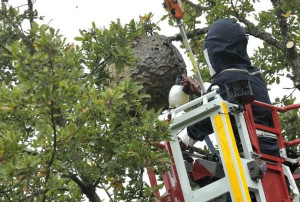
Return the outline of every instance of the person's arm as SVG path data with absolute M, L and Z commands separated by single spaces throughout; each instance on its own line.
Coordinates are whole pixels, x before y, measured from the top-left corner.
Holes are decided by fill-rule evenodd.
M 187 76 L 183 74 L 182 76 L 183 80 L 182 79 L 181 83 L 183 86 L 183 91 L 187 94 L 196 94 L 197 96 L 201 96 L 201 88 L 199 83 L 192 78 Z

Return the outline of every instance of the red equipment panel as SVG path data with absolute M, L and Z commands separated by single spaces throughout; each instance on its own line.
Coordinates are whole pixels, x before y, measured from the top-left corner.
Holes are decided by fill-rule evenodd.
M 267 201 L 278 201 L 280 198 L 280 201 L 293 201 L 289 193 L 288 188 L 287 182 L 283 173 L 282 164 L 285 160 L 285 159 L 261 153 L 258 142 L 257 134 L 256 133 L 256 129 L 264 131 L 275 134 L 277 137 L 278 145 L 279 149 L 283 149 L 286 146 L 290 146 L 295 145 L 300 143 L 300 139 L 295 140 L 290 142 L 285 140 L 282 135 L 281 130 L 278 114 L 278 112 L 285 112 L 294 109 L 300 108 L 300 104 L 291 105 L 283 108 L 256 101 L 252 103 L 246 105 L 246 110 L 244 113 L 245 120 L 247 124 L 249 134 L 253 149 L 257 154 L 261 155 L 261 159 L 267 162 L 267 171 L 262 180 L 264 190 Z M 251 105 L 267 108 L 271 111 L 274 125 L 274 128 L 269 127 L 255 123 L 253 117 Z

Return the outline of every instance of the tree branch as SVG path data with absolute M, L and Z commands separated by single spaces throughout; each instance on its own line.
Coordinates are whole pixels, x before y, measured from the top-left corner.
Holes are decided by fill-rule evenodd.
M 237 19 L 237 20 L 242 23 L 247 27 L 243 29 L 245 30 L 245 32 L 250 35 L 260 39 L 277 48 L 283 52 L 287 51 L 286 50 L 284 41 L 283 43 L 277 40 L 269 33 L 258 28 L 252 23 L 246 19 L 242 18 L 237 11 L 231 0 L 233 10 L 233 14 Z M 187 32 L 187 37 L 190 38 L 207 33 L 207 32 L 209 28 L 205 27 L 206 28 L 199 28 L 192 31 Z M 212 8 L 210 7 L 202 7 L 189 1 L 190 0 L 187 0 L 184 2 L 192 6 L 197 9 L 208 10 Z M 182 41 L 182 39 L 181 34 L 175 34 L 177 35 L 168 37 L 171 41 Z M 277 0 L 272 0 L 275 1 L 279 1 Z
M 34 18 L 33 4 L 32 0 L 28 0 L 28 4 L 29 18 L 30 25 L 31 29 L 32 29 Z
M 69 176 L 71 180 L 72 179 L 82 190 L 86 189 L 87 186 L 88 188 L 88 185 L 78 178 L 77 175 L 73 174 L 72 174 Z
M 55 113 L 55 109 L 54 102 L 52 99 L 50 109 L 52 126 L 53 132 L 53 151 L 50 159 L 47 166 L 47 174 L 45 180 L 45 187 L 46 187 L 50 176 L 50 168 L 52 167 L 56 153 L 57 147 L 57 133 L 56 126 Z M 50 55 L 50 65 L 52 77 L 54 74 L 54 66 L 52 58 L 52 55 Z M 46 189 L 42 201 L 44 202 L 46 199 L 47 187 Z M 55 90 L 53 86 L 52 92 Z
M 193 8 L 199 11 L 207 11 L 211 10 L 212 6 L 204 7 L 194 3 L 188 0 L 185 0 L 184 3 L 189 5 Z
M 10 55 L 12 55 L 12 52 L 2 44 L 0 42 L 0 48 L 1 48 L 7 53 Z
M 279 41 L 272 37 L 273 36 L 269 33 L 259 29 L 255 27 L 256 26 L 245 19 L 237 19 L 241 22 L 243 23 L 248 27 L 244 28 L 246 33 L 250 35 L 260 39 L 277 48 L 283 52 L 285 52 L 285 44 Z
M 86 195 L 90 202 L 101 202 L 101 201 L 98 195 L 97 195 L 95 187 L 94 187 L 87 182 L 78 178 L 77 175 L 71 174 L 69 175 L 70 179 L 71 179 L 81 188 L 82 192 Z
M 34 193 L 19 200 L 18 201 L 18 202 L 22 202 L 26 201 L 31 198 L 39 195 L 44 194 L 48 191 L 46 190 L 40 190 L 36 192 L 34 192 Z M 69 191 L 71 191 L 65 188 L 59 188 L 57 189 L 56 190 L 64 192 Z M 33 201 L 32 199 L 31 201 Z
M 109 198 L 111 202 L 112 200 L 113 202 L 113 199 L 111 195 L 108 191 L 106 187 L 103 187 L 105 186 L 101 183 L 98 184 L 100 184 L 100 188 L 104 190 Z
M 144 186 L 143 182 L 144 168 L 141 168 L 140 171 L 140 177 L 139 175 L 140 179 L 140 182 L 141 186 L 139 195 L 140 199 L 143 195 L 143 184 Z
M 25 45 L 28 46 L 28 47 L 31 51 L 32 54 L 34 52 L 34 48 L 31 41 L 30 40 L 23 32 L 21 27 L 20 29 L 7 14 L 7 10 L 5 9 L 2 11 L 0 11 L 0 14 L 3 15 L 3 16 L 15 30 L 18 35 L 19 33 L 20 38 L 24 41 Z
M 280 6 L 279 6 L 281 2 L 278 0 L 271 0 L 273 6 L 275 11 L 276 17 L 277 17 L 279 21 L 279 25 L 281 32 L 281 36 L 282 34 L 285 43 L 286 43 L 288 39 L 287 40 L 288 36 L 288 26 L 286 18 L 283 16 L 282 16 L 284 13 Z
M 283 10 L 282 9 L 280 4 L 282 4 L 280 0 L 271 0 L 273 6 L 275 11 L 276 17 L 278 18 L 280 30 L 280 34 L 283 38 L 283 41 L 285 45 L 285 53 L 287 58 L 288 64 L 292 67 L 293 73 L 294 75 L 292 79 L 296 88 L 300 89 L 300 69 L 299 71 L 300 63 L 300 55 L 297 50 L 296 46 L 293 42 L 292 32 L 291 34 L 288 29 L 289 26 L 287 22 L 287 18 L 283 15 L 285 14 Z M 291 42 L 292 45 L 288 45 L 290 44 L 287 42 Z
M 203 35 L 206 34 L 209 28 L 207 27 L 203 28 L 198 28 L 192 31 L 187 32 L 186 34 L 188 38 L 192 38 L 199 35 Z M 175 34 L 177 35 L 168 37 L 171 41 L 182 41 L 182 37 L 181 34 Z
M 86 121 L 91 113 L 91 111 L 89 110 L 86 116 L 80 125 L 78 124 L 76 125 L 79 125 L 77 129 L 73 132 L 70 134 L 69 141 L 72 139 L 74 138 L 72 137 L 74 137 L 76 133 L 78 133 L 79 130 L 83 127 L 86 122 Z
M 232 0 L 231 1 L 231 6 L 233 11 L 233 15 L 237 18 L 239 22 L 243 23 L 246 27 L 245 29 L 244 27 L 245 32 L 250 35 L 260 39 L 268 43 L 269 44 L 274 46 L 283 52 L 285 52 L 285 44 L 281 42 L 280 42 L 274 38 L 273 38 L 271 34 L 262 30 L 258 29 L 255 25 L 246 19 L 240 16 L 240 15 L 237 9 L 236 10 L 236 5 L 234 5 Z
M 54 114 L 55 116 L 54 109 L 54 103 L 55 102 L 51 101 L 51 117 L 53 132 L 53 151 L 50 159 L 47 166 L 47 174 L 45 180 L 45 187 L 46 187 L 50 176 L 50 168 L 52 167 L 54 160 L 56 152 L 57 142 L 57 135 L 55 119 Z M 45 202 L 46 198 L 47 188 L 46 188 L 45 192 L 43 196 L 43 197 L 42 201 Z
M 12 202 L 12 201 L 6 193 L 4 193 L 4 194 L 9 201 Z

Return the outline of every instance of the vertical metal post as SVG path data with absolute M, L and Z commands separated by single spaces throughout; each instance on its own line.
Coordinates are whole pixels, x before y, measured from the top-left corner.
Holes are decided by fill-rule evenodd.
M 181 35 L 183 39 L 184 45 L 186 46 L 187 52 L 192 64 L 193 68 L 193 70 L 196 74 L 196 78 L 199 83 L 203 93 L 207 93 L 205 92 L 207 91 L 204 85 L 203 80 L 200 73 L 198 66 L 196 64 L 193 53 L 189 44 L 188 39 L 186 35 L 186 33 L 184 29 L 182 19 L 177 19 L 177 24 L 180 30 Z

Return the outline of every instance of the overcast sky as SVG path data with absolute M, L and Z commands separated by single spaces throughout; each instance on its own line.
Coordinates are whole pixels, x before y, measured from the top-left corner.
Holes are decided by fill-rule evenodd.
M 155 20 L 158 20 L 162 15 L 167 13 L 162 6 L 162 0 L 153 0 L 149 1 L 137 0 L 70 0 L 36 0 L 35 6 L 38 10 L 40 15 L 45 16 L 45 22 L 50 22 L 50 25 L 54 27 L 60 28 L 62 34 L 68 37 L 72 38 L 77 35 L 79 29 L 86 29 L 91 27 L 91 22 L 94 21 L 98 27 L 108 26 L 111 21 L 115 21 L 119 18 L 122 23 L 127 23 L 132 19 L 139 20 L 139 15 L 143 15 L 150 12 L 154 13 Z M 170 29 L 169 25 L 167 29 L 162 28 L 162 34 L 166 34 Z

